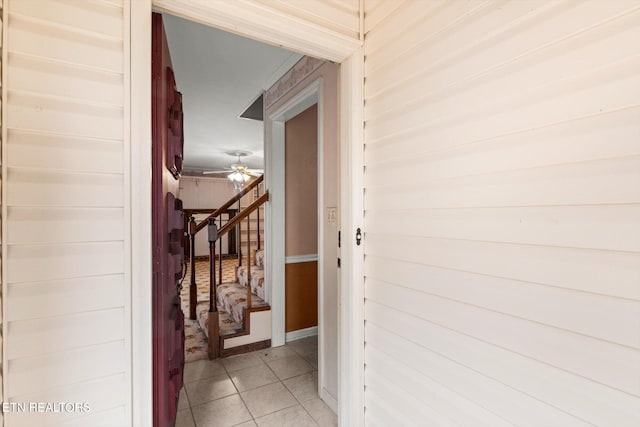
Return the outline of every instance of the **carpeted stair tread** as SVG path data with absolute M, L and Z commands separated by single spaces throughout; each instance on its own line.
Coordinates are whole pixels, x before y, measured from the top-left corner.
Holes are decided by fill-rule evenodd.
M 223 336 L 234 334 L 242 331 L 243 329 L 242 324 L 235 322 L 229 313 L 220 307 L 218 307 L 219 327 L 220 335 Z M 209 306 L 208 301 L 199 303 L 196 307 L 196 315 L 200 326 L 208 339 Z

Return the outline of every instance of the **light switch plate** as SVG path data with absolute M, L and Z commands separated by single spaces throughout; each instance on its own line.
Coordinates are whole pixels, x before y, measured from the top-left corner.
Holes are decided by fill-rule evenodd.
M 328 207 L 327 210 L 327 220 L 329 224 L 336 224 L 336 214 L 337 208 L 335 207 Z

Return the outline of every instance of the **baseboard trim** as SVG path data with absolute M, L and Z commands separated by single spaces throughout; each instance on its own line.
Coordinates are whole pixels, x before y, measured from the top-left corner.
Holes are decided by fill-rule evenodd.
M 262 340 L 264 341 L 253 342 L 255 343 L 246 344 L 234 347 L 227 349 L 220 349 L 220 357 L 226 357 L 246 353 L 266 349 L 271 347 L 271 340 Z
M 325 388 L 322 388 L 321 393 L 321 398 L 330 408 L 333 412 L 337 414 L 338 412 L 338 403 L 337 399 L 330 394 Z
M 318 335 L 318 326 L 307 328 L 289 332 L 286 333 L 285 337 L 285 341 L 288 342 L 308 337 Z

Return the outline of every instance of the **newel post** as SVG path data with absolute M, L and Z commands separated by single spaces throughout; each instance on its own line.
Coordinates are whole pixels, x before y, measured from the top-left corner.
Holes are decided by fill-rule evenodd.
M 195 248 L 196 226 L 195 218 L 192 215 L 189 222 L 190 255 L 190 277 L 189 300 L 189 316 L 191 320 L 196 320 L 197 289 L 196 279 L 195 258 Z
M 219 318 L 217 310 L 217 294 L 216 283 L 215 260 L 216 253 L 215 250 L 215 243 L 218 238 L 218 232 L 214 219 L 210 218 L 207 226 L 208 232 L 208 239 L 210 252 L 209 267 L 209 283 L 210 287 L 209 292 L 208 332 L 209 336 L 209 359 L 215 359 L 219 357 Z

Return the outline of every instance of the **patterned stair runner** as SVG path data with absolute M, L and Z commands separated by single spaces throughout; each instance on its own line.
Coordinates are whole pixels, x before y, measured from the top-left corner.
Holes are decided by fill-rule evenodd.
M 235 267 L 236 259 L 223 260 L 223 283 L 217 286 L 217 293 L 220 333 L 221 337 L 243 331 L 244 310 L 247 306 L 247 279 L 248 273 L 247 266 Z M 206 334 L 208 334 L 209 288 L 209 267 L 208 260 L 196 261 L 196 281 L 198 289 L 196 311 L 197 322 L 189 320 L 187 327 L 187 341 L 192 338 L 194 347 L 202 347 L 206 354 Z M 257 250 L 253 258 L 257 264 L 252 265 L 251 271 L 252 307 L 263 307 L 268 305 L 264 300 L 264 250 Z M 188 314 L 188 284 L 184 284 L 181 292 L 183 311 Z M 236 277 L 237 281 L 230 281 L 232 275 Z M 198 323 L 202 331 L 195 331 Z M 189 352 L 189 342 L 186 347 Z M 186 276 L 189 277 L 189 271 Z

